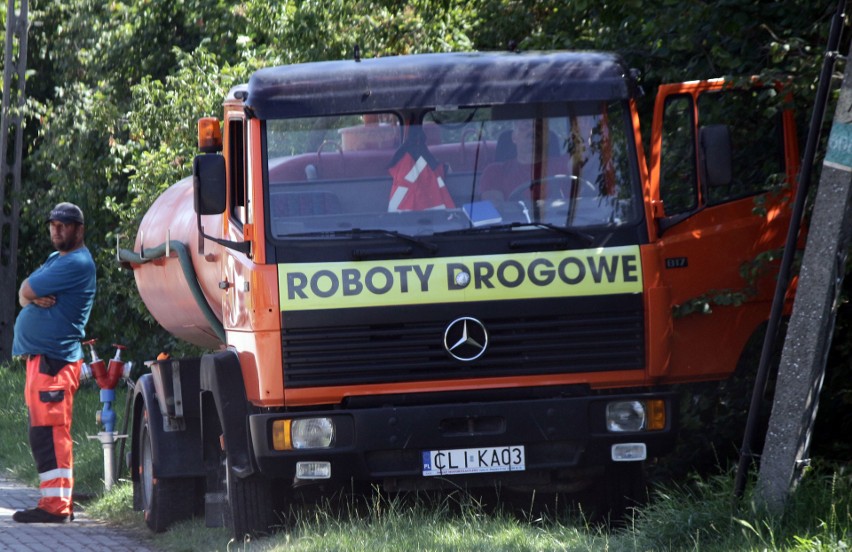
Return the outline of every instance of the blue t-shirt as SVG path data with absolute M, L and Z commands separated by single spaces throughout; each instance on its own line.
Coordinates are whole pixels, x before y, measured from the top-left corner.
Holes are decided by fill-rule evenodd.
M 71 362 L 84 358 L 80 341 L 85 335 L 84 330 L 92 308 L 96 291 L 96 268 L 89 250 L 84 246 L 64 255 L 54 251 L 43 264 L 28 277 L 29 286 L 38 297 L 53 295 L 57 301 L 51 308 L 43 308 L 31 303 L 21 310 L 15 322 L 13 346 L 13 355 L 42 354 L 54 359 Z

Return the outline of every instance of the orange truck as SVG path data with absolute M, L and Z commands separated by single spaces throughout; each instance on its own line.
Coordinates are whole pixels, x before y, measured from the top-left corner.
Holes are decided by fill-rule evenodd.
M 785 207 L 799 166 L 794 120 L 773 87 L 735 86 L 720 79 L 663 86 L 657 94 L 650 141 L 643 144 L 636 104 L 642 90 L 621 57 L 604 53 L 547 53 L 448 53 L 310 63 L 262 69 L 225 98 L 223 118 L 199 120 L 199 149 L 191 175 L 158 197 L 140 224 L 134 250 L 119 253 L 132 267 L 141 297 L 154 317 L 173 335 L 211 351 L 198 358 L 161 359 L 135 384 L 131 454 L 134 503 L 155 532 L 195 514 L 240 536 L 267 530 L 298 487 L 370 483 L 394 490 L 495 486 L 568 492 L 595 485 L 614 509 L 642 493 L 644 461 L 671 452 L 678 427 L 675 384 L 726 379 L 733 373 L 746 344 L 768 317 L 773 281 L 770 275 L 748 283 L 740 272 L 762 253 L 782 246 L 790 215 Z M 680 315 L 686 306 L 721 292 L 738 294 L 740 304 Z

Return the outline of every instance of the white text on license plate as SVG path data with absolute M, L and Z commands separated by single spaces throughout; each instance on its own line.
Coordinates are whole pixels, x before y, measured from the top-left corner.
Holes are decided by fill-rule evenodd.
M 422 475 L 427 476 L 514 471 L 525 471 L 525 455 L 524 446 L 507 446 L 463 449 L 423 451 L 422 455 L 423 467 Z

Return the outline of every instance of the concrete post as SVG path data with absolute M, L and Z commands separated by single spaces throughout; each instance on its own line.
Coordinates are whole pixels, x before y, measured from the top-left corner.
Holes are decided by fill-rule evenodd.
M 797 293 L 782 353 L 773 405 L 755 492 L 756 502 L 773 514 L 782 514 L 788 496 L 795 488 L 808 457 L 809 445 L 832 337 L 838 297 L 845 271 L 845 262 L 852 232 L 852 62 L 847 62 L 812 216 L 797 288 Z

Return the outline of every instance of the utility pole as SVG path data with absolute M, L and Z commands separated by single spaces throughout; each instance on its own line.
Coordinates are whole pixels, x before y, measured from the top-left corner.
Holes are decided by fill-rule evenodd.
M 756 501 L 771 513 L 782 514 L 789 494 L 795 489 L 803 467 L 807 464 L 810 441 L 831 342 L 839 296 L 845 272 L 845 263 L 852 236 L 852 64 L 847 60 L 808 234 L 793 310 L 783 348 L 773 405 L 755 492 Z
M 23 127 L 23 111 L 25 100 L 28 22 L 28 0 L 20 0 L 20 10 L 16 11 L 16 0 L 8 0 L 6 15 L 5 51 L 2 96 L 2 112 L 0 116 L 0 291 L 0 345 L 0 362 L 11 359 L 12 342 L 17 301 L 17 258 L 19 229 Z M 9 142 L 11 137 L 13 142 L 11 149 Z

